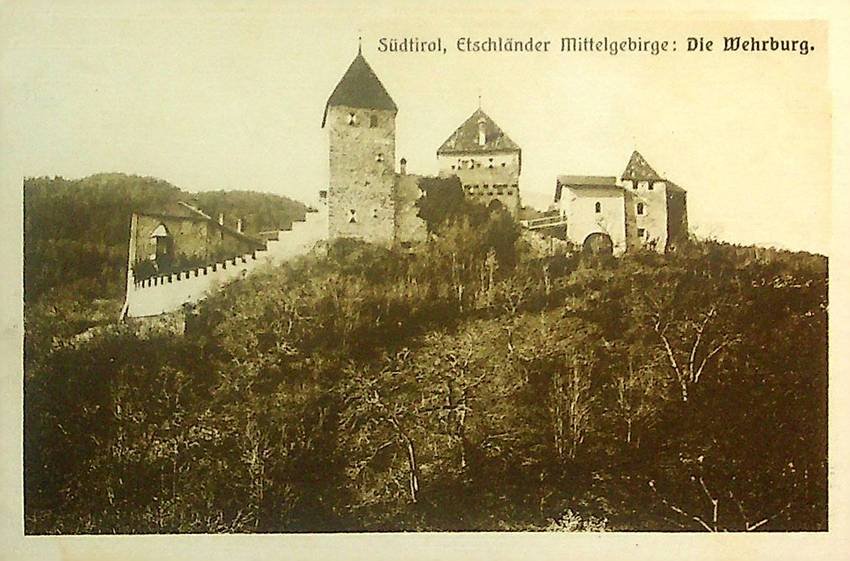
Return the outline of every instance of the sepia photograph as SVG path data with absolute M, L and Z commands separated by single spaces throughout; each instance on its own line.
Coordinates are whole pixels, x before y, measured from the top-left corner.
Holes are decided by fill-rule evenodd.
M 3 151 L 10 236 L 2 249 L 21 269 L 4 273 L 22 305 L 10 308 L 8 399 L 13 414 L 5 472 L 17 474 L 17 553 L 40 547 L 43 559 L 144 558 L 120 548 L 133 535 L 180 537 L 275 535 L 283 541 L 310 534 L 332 552 L 332 537 L 471 536 L 617 535 L 623 541 L 721 534 L 799 535 L 821 545 L 836 531 L 833 396 L 836 341 L 830 327 L 836 185 L 836 65 L 830 16 L 798 7 L 787 14 L 627 7 L 594 10 L 548 2 L 447 4 L 309 2 L 80 2 L 0 4 Z M 67 553 L 58 538 L 96 536 L 114 553 Z M 700 558 L 752 558 L 726 549 L 705 549 Z M 399 556 L 401 544 L 373 556 Z

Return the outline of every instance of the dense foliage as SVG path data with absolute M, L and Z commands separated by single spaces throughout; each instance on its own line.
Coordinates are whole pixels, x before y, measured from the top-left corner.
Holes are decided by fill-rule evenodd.
M 373 531 L 380 530 L 822 530 L 826 528 L 827 270 L 824 258 L 697 241 L 673 256 L 638 253 L 614 261 L 569 254 L 541 256 L 531 251 L 508 216 L 498 212 L 473 216 L 434 212 L 435 239 L 410 255 L 341 239 L 326 250 L 233 283 L 192 311 L 185 335 L 139 334 L 123 325 L 86 340 L 61 338 L 33 352 L 25 381 L 26 528 L 28 533 Z
M 85 296 L 113 297 L 122 293 L 124 287 L 130 217 L 133 212 L 155 212 L 179 201 L 189 201 L 211 216 L 238 216 L 244 219 L 245 231 L 250 234 L 265 230 L 288 227 L 293 220 L 304 218 L 305 206 L 281 196 L 247 191 L 219 191 L 190 194 L 164 181 L 153 178 L 115 174 L 98 174 L 79 180 L 68 180 L 61 177 L 27 178 L 24 183 L 25 289 L 28 302 L 33 302 L 45 294 L 71 285 Z

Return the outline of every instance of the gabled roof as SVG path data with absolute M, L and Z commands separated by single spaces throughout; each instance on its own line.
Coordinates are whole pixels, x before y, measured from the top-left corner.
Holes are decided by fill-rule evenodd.
M 634 151 L 621 177 L 622 180 L 662 180 L 658 173 L 650 166 L 642 155 L 638 152 Z
M 437 150 L 437 154 L 458 153 L 476 153 L 496 151 L 520 151 L 519 146 L 507 136 L 493 120 L 479 108 L 457 129 L 449 137 Z M 479 122 L 484 123 L 485 133 L 485 141 L 483 145 L 479 144 Z
M 558 175 L 556 183 L 556 190 L 554 200 L 557 203 L 561 199 L 563 187 L 566 187 L 573 190 L 588 189 L 622 190 L 622 188 L 616 184 L 616 176 L 587 176 L 565 175 Z
M 359 49 L 358 53 L 328 99 L 322 122 L 322 128 L 325 124 L 328 110 L 332 106 L 343 106 L 359 108 L 386 110 L 397 112 L 397 107 L 379 79 L 363 56 Z

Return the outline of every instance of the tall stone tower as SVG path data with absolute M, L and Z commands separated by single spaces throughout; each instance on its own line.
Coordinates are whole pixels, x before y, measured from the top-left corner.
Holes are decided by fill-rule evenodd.
M 369 242 L 388 246 L 393 243 L 395 223 L 394 195 L 395 183 L 395 127 L 396 105 L 358 48 L 358 53 L 327 101 L 322 126 L 327 126 L 329 135 L 329 186 L 328 191 L 329 239 L 344 237 L 358 238 Z

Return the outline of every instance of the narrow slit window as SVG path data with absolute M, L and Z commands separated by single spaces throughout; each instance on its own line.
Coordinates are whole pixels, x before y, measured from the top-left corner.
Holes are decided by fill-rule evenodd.
M 356 210 L 354 209 L 350 209 L 349 214 L 349 223 L 357 223 L 356 214 Z
M 595 212 L 597 213 L 601 213 L 602 209 L 602 207 L 601 202 L 596 202 L 595 205 Z
M 645 210 L 644 203 L 640 202 L 638 203 L 637 204 L 637 214 L 639 215 L 643 215 Z

